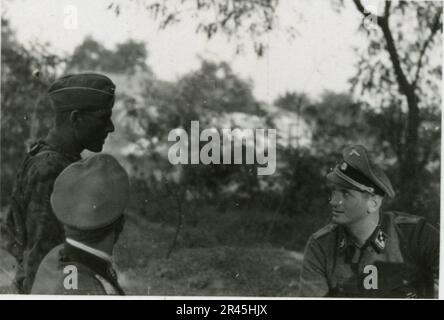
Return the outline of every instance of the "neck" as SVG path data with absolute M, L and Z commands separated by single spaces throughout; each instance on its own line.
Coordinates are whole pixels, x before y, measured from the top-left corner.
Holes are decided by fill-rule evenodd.
M 74 134 L 73 134 L 72 130 L 67 129 L 63 128 L 56 128 L 51 129 L 46 139 L 49 144 L 53 145 L 58 148 L 59 148 L 64 152 L 69 154 L 78 155 L 83 151 L 83 148 L 75 142 Z
M 379 213 L 375 212 L 367 215 L 364 219 L 358 221 L 346 226 L 347 231 L 349 232 L 352 237 L 356 240 L 358 245 L 362 246 L 372 234 L 376 228 L 379 222 Z

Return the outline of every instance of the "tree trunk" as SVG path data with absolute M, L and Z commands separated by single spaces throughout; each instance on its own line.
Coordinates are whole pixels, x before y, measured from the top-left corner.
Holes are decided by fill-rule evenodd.
M 398 52 L 390 29 L 389 22 L 391 3 L 390 1 L 385 1 L 384 16 L 377 16 L 377 24 L 381 29 L 387 45 L 387 49 L 394 71 L 398 85 L 399 91 L 406 99 L 408 108 L 407 115 L 407 122 L 403 130 L 404 134 L 399 140 L 400 146 L 392 146 L 394 150 L 399 150 L 398 154 L 399 172 L 400 178 L 399 193 L 397 196 L 400 210 L 410 211 L 414 209 L 418 194 L 418 179 L 421 168 L 418 149 L 418 135 L 420 123 L 420 117 L 417 97 L 415 93 L 416 81 L 412 83 L 408 80 L 402 68 Z M 365 10 L 360 0 L 354 0 L 356 7 L 366 18 L 370 13 Z M 418 75 L 421 64 L 420 59 L 418 67 Z
M 399 203 L 402 207 L 403 210 L 410 211 L 415 210 L 415 204 L 419 191 L 418 181 L 421 168 L 418 151 L 418 134 L 420 123 L 419 109 L 415 93 L 412 88 L 411 90 L 406 92 L 408 108 L 408 114 L 402 150 L 403 155 L 399 158 L 400 178 L 400 184 L 399 188 L 400 192 L 399 199 Z

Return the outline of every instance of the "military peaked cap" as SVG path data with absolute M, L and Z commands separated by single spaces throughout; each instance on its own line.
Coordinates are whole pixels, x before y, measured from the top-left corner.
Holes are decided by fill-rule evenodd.
M 327 180 L 335 184 L 348 188 L 379 195 L 386 195 L 392 198 L 395 196 L 395 192 L 389 179 L 381 168 L 373 163 L 371 161 L 367 151 L 364 146 L 359 145 L 345 147 L 342 154 L 343 156 L 343 161 L 333 169 L 334 170 L 327 175 Z

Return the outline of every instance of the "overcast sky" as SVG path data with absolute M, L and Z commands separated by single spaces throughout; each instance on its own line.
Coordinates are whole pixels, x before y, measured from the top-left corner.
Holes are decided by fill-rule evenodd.
M 351 4 L 339 14 L 333 11 L 330 1 L 320 0 L 282 0 L 278 11 L 279 26 L 269 37 L 269 50 L 263 58 L 258 58 L 250 48 L 241 55 L 235 55 L 235 44 L 220 36 L 208 42 L 203 35 L 195 34 L 195 24 L 189 21 L 185 21 L 164 31 L 159 31 L 149 17 L 147 12 L 135 6 L 124 5 L 121 15 L 116 16 L 112 10 L 106 10 L 111 0 L 88 1 L 84 0 L 23 0 L 7 1 L 3 0 L 3 10 L 17 33 L 18 39 L 25 44 L 31 41 L 43 43 L 49 41 L 51 50 L 59 54 L 70 53 L 88 34 L 109 48 L 130 38 L 146 43 L 149 54 L 148 62 L 159 79 L 173 80 L 199 67 L 199 56 L 216 61 L 228 61 L 235 72 L 245 79 L 251 79 L 256 97 L 261 100 L 271 102 L 279 95 L 289 91 L 305 92 L 315 98 L 325 90 L 342 91 L 348 90 L 347 80 L 353 75 L 356 58 L 352 49 L 366 43 L 363 35 L 356 32 L 362 17 Z M 75 30 L 64 28 L 67 6 L 73 6 L 77 9 L 78 24 Z M 291 23 L 297 28 L 299 34 L 291 43 L 283 29 Z

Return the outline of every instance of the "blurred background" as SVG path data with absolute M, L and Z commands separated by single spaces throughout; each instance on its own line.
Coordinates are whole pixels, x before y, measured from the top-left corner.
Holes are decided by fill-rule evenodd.
M 442 2 L 373 1 L 197 0 L 149 1 L 58 1 L 2 0 L 1 37 L 1 215 L 7 211 L 15 174 L 31 142 L 46 135 L 52 123 L 52 111 L 46 95 L 46 87 L 31 75 L 38 69 L 46 82 L 66 73 L 89 71 L 105 73 L 115 82 L 117 98 L 113 113 L 116 130 L 107 140 L 104 151 L 116 156 L 130 174 L 132 191 L 127 224 L 116 249 L 116 259 L 123 286 L 128 293 L 142 295 L 255 296 L 296 296 L 303 249 L 310 234 L 329 222 L 328 191 L 325 185 L 325 175 L 341 159 L 341 149 L 348 144 L 363 143 L 386 170 L 397 192 L 397 198 L 384 204 L 386 208 L 423 216 L 438 227 L 440 216 L 440 167 L 442 48 Z M 199 120 L 200 129 L 249 128 L 277 129 L 276 172 L 269 176 L 257 176 L 257 165 L 171 165 L 168 160 L 168 133 L 175 128 L 183 128 L 189 133 L 191 120 Z M 0 270 L 3 284 L 14 270 Z M 389 13 L 388 27 L 380 22 L 384 13 Z

